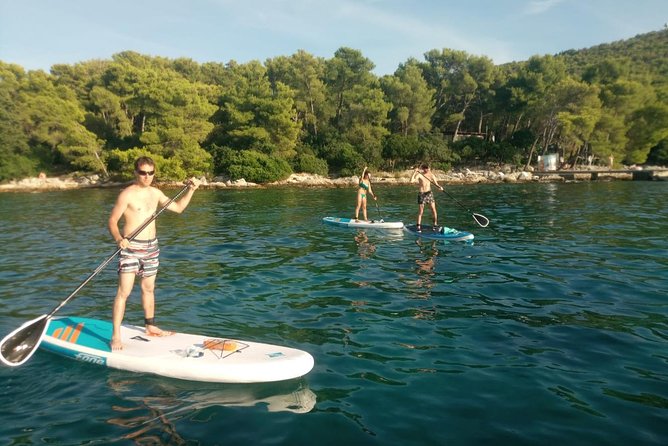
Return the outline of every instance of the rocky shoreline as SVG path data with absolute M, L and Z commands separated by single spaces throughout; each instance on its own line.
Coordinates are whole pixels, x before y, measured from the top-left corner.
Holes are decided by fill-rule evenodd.
M 445 171 L 433 171 L 440 184 L 522 183 L 539 182 L 544 183 L 555 182 L 617 180 L 635 180 L 639 171 L 648 172 L 648 180 L 668 180 L 668 169 L 662 167 L 648 168 L 628 168 L 617 170 L 611 170 L 604 168 L 593 168 L 576 170 L 544 172 L 520 171 L 508 167 L 499 169 L 479 170 L 466 169 Z M 0 192 L 23 192 L 64 190 L 88 188 L 121 187 L 129 183 L 108 181 L 97 175 L 72 174 L 58 177 L 42 176 L 15 180 L 0 185 Z M 295 173 L 284 180 L 262 185 L 248 182 L 243 179 L 233 181 L 223 177 L 217 177 L 209 181 L 202 177 L 202 187 L 211 189 L 222 188 L 246 188 L 288 186 L 315 187 L 348 187 L 356 185 L 360 179 L 356 176 L 333 178 L 313 174 Z M 372 184 L 389 185 L 401 185 L 410 184 L 412 169 L 393 173 L 379 172 L 372 174 Z M 159 183 L 168 187 L 177 183 Z

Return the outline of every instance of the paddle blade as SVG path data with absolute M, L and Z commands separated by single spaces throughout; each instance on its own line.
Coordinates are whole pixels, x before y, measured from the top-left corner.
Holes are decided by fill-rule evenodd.
M 490 223 L 488 218 L 480 214 L 474 213 L 473 212 L 473 217 L 478 224 L 482 227 L 487 227 Z
M 46 330 L 48 323 L 48 318 L 46 314 L 25 323 L 20 327 L 9 334 L 0 342 L 0 360 L 5 364 L 9 366 L 19 366 L 28 360 L 33 354 L 37 348 Z

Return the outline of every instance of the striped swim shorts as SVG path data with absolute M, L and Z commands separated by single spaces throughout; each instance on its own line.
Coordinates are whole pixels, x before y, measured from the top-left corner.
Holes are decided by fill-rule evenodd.
M 160 251 L 157 238 L 150 240 L 131 240 L 128 248 L 121 250 L 120 255 L 118 273 L 134 273 L 138 276 L 143 277 L 149 277 L 157 274 L 159 263 L 159 255 Z
M 434 202 L 434 198 L 433 193 L 432 191 L 429 191 L 425 192 L 418 192 L 417 201 L 419 205 L 428 204 L 430 204 Z

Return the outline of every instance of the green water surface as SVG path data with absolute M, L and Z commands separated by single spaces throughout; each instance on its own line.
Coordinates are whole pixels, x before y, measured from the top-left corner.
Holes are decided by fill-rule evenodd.
M 447 190 L 472 210 L 490 218 L 490 227 L 479 228 L 469 213 L 442 194 L 436 195 L 442 224 L 475 233 L 474 244 L 424 241 L 401 231 L 356 230 L 323 225 L 322 216 L 353 217 L 356 189 L 287 188 L 198 191 L 184 215 L 164 214 L 157 222 L 162 251 L 156 296 L 158 322 L 163 328 L 282 344 L 308 351 L 316 358 L 313 372 L 296 381 L 258 385 L 221 385 L 186 382 L 114 370 L 61 358 L 41 350 L 21 368 L 0 368 L 0 444 L 373 445 L 550 445 L 668 445 L 668 183 L 619 181 L 594 183 L 450 186 Z M 0 194 L 0 336 L 56 306 L 116 249 L 105 226 L 118 189 L 93 189 L 62 192 Z M 116 285 L 115 261 L 61 310 L 59 314 L 109 319 Z M 369 217 L 413 223 L 417 207 L 414 187 L 373 185 L 379 197 L 379 209 L 370 202 Z M 143 317 L 137 289 L 127 307 L 126 322 L 140 324 Z

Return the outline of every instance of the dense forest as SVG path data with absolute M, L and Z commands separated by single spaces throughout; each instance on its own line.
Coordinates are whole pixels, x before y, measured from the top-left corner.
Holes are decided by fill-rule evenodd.
M 341 175 L 358 174 L 362 165 L 393 172 L 426 161 L 438 168 L 489 163 L 508 163 L 521 167 L 534 166 L 539 155 L 556 152 L 569 166 L 590 162 L 608 163 L 611 154 L 617 164 L 668 163 L 668 28 L 614 43 L 495 66 L 489 57 L 448 49 L 426 51 L 423 60 L 408 59 L 391 75 L 373 75 L 374 64 L 358 50 L 342 47 L 328 60 L 303 51 L 258 62 L 198 63 L 188 58 L 170 59 L 127 51 L 115 55 L 109 60 L 93 60 L 70 65 L 53 65 L 49 74 L 41 70 L 27 71 L 17 65 L 0 62 L 0 181 L 29 176 L 43 171 L 52 176 L 72 172 L 97 173 L 109 178 L 126 179 L 132 175 L 131 161 L 146 153 L 156 160 L 161 179 L 183 179 L 186 175 L 225 176 L 257 182 L 275 181 L 295 172 Z

